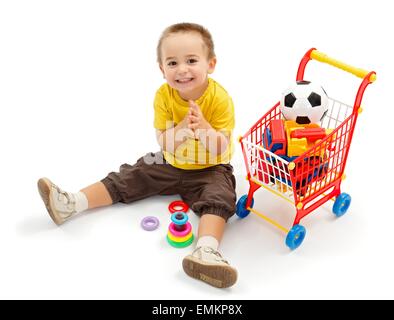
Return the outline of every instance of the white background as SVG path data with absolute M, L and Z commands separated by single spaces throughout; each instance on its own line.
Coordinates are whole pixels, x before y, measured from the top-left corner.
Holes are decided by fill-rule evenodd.
M 0 1 L 0 109 L 1 169 L 0 272 L 0 298 L 45 299 L 278 299 L 392 299 L 394 282 L 393 234 L 394 212 L 391 204 L 393 173 L 392 159 L 393 75 L 393 51 L 389 32 L 394 28 L 389 1 L 373 1 L 155 1 Z M 331 212 L 331 204 L 325 205 L 301 221 L 307 230 L 307 237 L 300 249 L 290 252 L 284 244 L 285 235 L 255 215 L 243 220 L 231 219 L 221 247 L 222 254 L 239 270 L 239 281 L 231 289 L 219 290 L 187 277 L 181 269 L 181 260 L 192 248 L 174 249 L 165 242 L 166 229 L 170 221 L 167 206 L 175 197 L 155 197 L 128 205 L 121 204 L 84 214 L 58 228 L 50 219 L 36 189 L 37 179 L 45 175 L 66 190 L 76 191 L 102 178 L 125 162 L 132 163 L 146 152 L 158 150 L 153 129 L 153 96 L 163 80 L 156 63 L 155 49 L 160 32 L 171 23 L 190 21 L 205 25 L 213 33 L 218 61 L 213 77 L 227 89 L 234 99 L 236 110 L 235 137 L 243 134 L 278 100 L 281 92 L 295 77 L 300 59 L 309 48 L 315 47 L 333 57 L 362 68 L 377 71 L 378 80 L 367 88 L 363 101 L 364 109 L 356 128 L 342 189 L 352 195 L 353 201 L 348 213 L 338 220 Z M 305 78 L 321 82 L 330 95 L 352 105 L 360 79 L 318 63 L 310 62 Z M 259 189 L 255 195 L 255 207 L 289 227 L 294 217 L 294 208 L 270 193 Z M 238 198 L 249 190 L 239 143 L 232 163 L 235 169 Z M 145 232 L 139 227 L 140 220 L 149 214 L 160 218 L 161 227 L 153 232 Z M 191 221 L 196 231 L 199 219 L 191 213 Z

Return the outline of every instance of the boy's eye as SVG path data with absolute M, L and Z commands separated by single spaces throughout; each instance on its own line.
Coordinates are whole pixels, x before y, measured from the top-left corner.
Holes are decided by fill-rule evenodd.
M 177 65 L 176 61 L 170 61 L 166 64 L 169 66 L 176 66 Z
M 186 61 L 190 64 L 193 64 L 198 62 L 198 60 L 193 58 L 189 59 Z

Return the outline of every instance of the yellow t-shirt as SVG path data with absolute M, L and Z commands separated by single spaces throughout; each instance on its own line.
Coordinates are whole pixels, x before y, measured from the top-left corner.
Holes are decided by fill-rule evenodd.
M 233 143 L 231 133 L 234 127 L 234 109 L 233 102 L 231 98 L 223 87 L 213 79 L 208 78 L 208 87 L 201 97 L 195 101 L 200 108 L 204 117 L 214 129 L 230 136 L 230 141 L 225 151 L 221 154 L 213 157 L 200 141 L 188 137 L 176 150 L 175 154 L 170 153 L 162 150 L 166 161 L 175 167 L 182 169 L 200 169 L 209 167 L 215 165 L 229 163 L 233 153 Z M 154 102 L 154 127 L 159 130 L 165 130 L 176 125 L 183 120 L 189 110 L 189 104 L 179 96 L 178 92 L 166 83 L 159 88 L 156 94 Z

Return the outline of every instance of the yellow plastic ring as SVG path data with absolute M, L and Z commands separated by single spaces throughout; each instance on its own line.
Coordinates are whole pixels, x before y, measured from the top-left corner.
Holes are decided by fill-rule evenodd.
M 187 235 L 183 237 L 175 237 L 175 236 L 170 233 L 172 232 L 168 232 L 168 234 L 167 234 L 170 239 L 171 240 L 175 242 L 184 242 L 188 240 L 192 237 L 193 233 L 191 232 Z

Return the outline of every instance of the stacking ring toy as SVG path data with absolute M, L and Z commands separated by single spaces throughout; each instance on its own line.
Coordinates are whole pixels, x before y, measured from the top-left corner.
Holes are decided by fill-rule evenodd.
M 176 237 L 184 237 L 190 233 L 192 229 L 191 225 L 188 221 L 185 225 L 185 230 L 181 231 L 178 231 L 176 228 L 176 226 L 172 221 L 169 226 L 169 231 Z
M 171 214 L 172 213 L 179 211 L 187 213 L 186 212 L 188 211 L 189 207 L 185 202 L 181 201 L 172 201 L 168 207 L 168 208 Z
M 141 222 L 141 226 L 144 230 L 148 231 L 152 231 L 158 228 L 159 224 L 159 220 L 156 217 L 152 216 L 148 216 L 144 218 L 143 218 Z
M 188 216 L 183 212 L 174 212 L 171 216 L 171 220 L 174 224 L 178 226 L 182 226 L 185 225 L 188 220 Z

